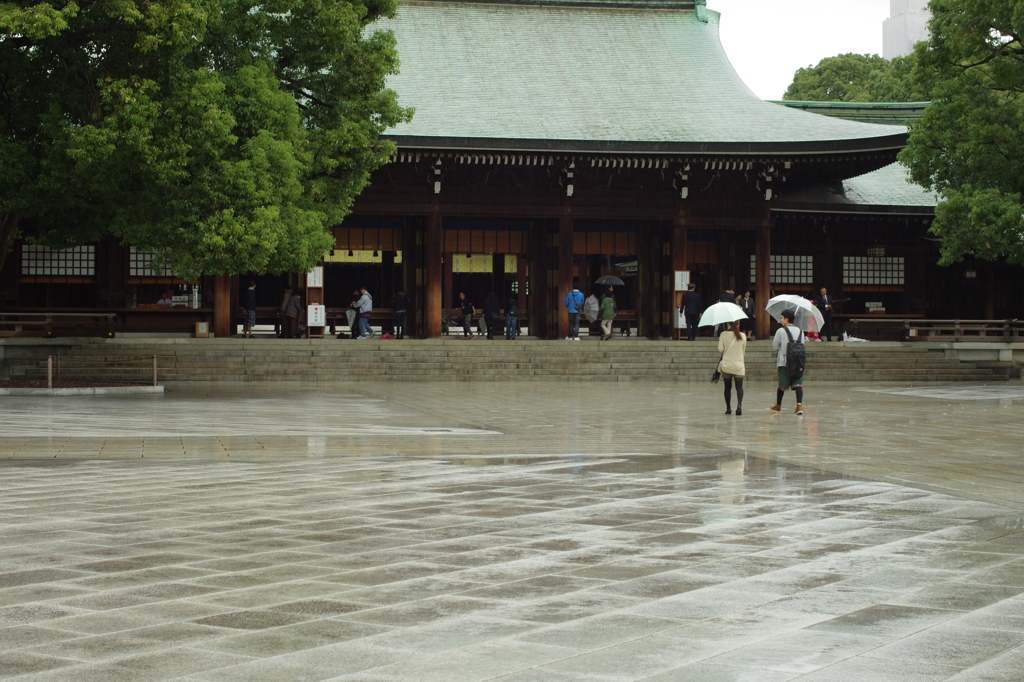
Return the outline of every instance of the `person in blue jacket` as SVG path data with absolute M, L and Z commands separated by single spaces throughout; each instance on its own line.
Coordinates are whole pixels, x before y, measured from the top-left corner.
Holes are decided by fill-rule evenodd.
M 567 309 L 569 317 L 569 334 L 565 339 L 579 341 L 580 316 L 583 310 L 584 304 L 584 297 L 578 288 L 578 284 L 574 282 L 574 289 L 567 294 L 564 304 Z

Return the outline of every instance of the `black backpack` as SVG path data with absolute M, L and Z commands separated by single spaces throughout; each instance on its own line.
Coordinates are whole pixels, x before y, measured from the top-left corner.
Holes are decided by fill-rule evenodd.
M 799 378 L 804 375 L 806 363 L 806 352 L 804 344 L 802 340 L 802 330 L 798 335 L 797 339 L 794 340 L 787 327 L 783 327 L 786 331 L 787 336 L 789 340 L 786 351 L 786 367 L 789 378 Z

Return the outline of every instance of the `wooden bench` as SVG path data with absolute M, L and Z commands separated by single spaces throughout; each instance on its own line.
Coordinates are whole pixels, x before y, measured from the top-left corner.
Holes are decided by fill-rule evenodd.
M 1001 342 L 1009 342 L 1020 336 L 1024 327 L 1024 322 L 1016 320 L 941 320 L 910 316 L 868 316 L 866 317 L 850 317 L 848 326 L 851 336 L 872 340 L 893 341 L 952 341 L 957 342 L 965 340 Z
M 0 336 L 40 336 L 44 337 L 65 336 L 101 336 L 109 338 L 114 336 L 117 314 L 112 312 L 15 312 L 0 312 Z

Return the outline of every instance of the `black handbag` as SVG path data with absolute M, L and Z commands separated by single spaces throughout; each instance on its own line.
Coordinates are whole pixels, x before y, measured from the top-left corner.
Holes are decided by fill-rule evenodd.
M 711 383 L 716 384 L 718 383 L 721 377 L 720 367 L 722 359 L 724 358 L 724 353 L 720 358 L 719 362 L 716 366 L 715 370 L 711 378 Z

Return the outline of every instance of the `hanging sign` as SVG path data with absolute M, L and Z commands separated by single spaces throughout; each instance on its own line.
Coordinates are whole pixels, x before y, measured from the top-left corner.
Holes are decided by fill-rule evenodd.
M 689 271 L 675 271 L 675 291 L 686 291 L 689 283 Z
M 307 287 L 323 287 L 323 266 L 316 266 L 307 273 L 307 281 L 306 283 Z
M 309 305 L 307 313 L 307 327 L 326 327 L 326 306 L 322 305 Z

